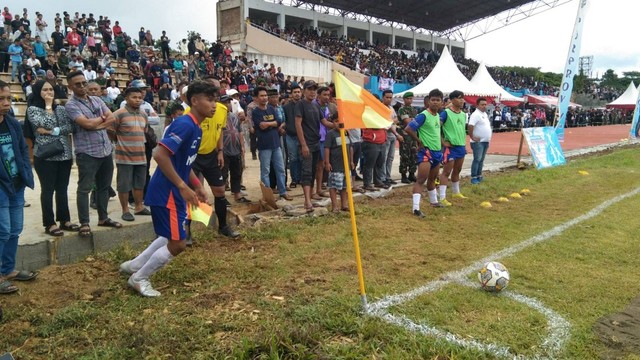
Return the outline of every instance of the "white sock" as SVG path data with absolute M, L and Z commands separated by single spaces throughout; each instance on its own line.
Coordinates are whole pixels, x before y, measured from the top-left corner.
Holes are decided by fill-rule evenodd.
M 160 236 L 154 240 L 142 253 L 132 260 L 131 264 L 131 268 L 133 271 L 137 271 L 141 268 L 158 249 L 162 247 L 167 245 L 168 239 L 164 237 Z
M 440 201 L 444 200 L 446 197 L 446 195 L 447 185 L 439 185 L 439 197 Z
M 435 189 L 428 191 L 429 199 L 430 203 L 434 204 L 438 202 L 437 195 L 437 190 Z
M 137 271 L 133 276 L 135 281 L 139 281 L 144 279 L 148 279 L 156 272 L 162 268 L 170 262 L 174 257 L 169 251 L 167 246 L 164 246 L 155 251 L 153 254 L 140 270 Z
M 460 192 L 460 185 L 459 181 L 457 182 L 452 182 L 452 190 L 453 194 L 459 194 Z
M 413 196 L 413 210 L 420 210 L 421 193 L 414 193 Z

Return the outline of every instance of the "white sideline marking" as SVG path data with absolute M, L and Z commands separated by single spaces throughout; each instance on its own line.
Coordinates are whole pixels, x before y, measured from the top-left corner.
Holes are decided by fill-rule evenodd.
M 471 287 L 479 287 L 476 283 L 470 281 L 466 275 L 475 272 L 487 262 L 500 260 L 505 257 L 510 256 L 526 248 L 547 240 L 562 233 L 569 228 L 579 223 L 599 215 L 607 208 L 625 199 L 640 193 L 640 187 L 636 189 L 608 200 L 584 214 L 528 239 L 483 258 L 460 270 L 446 273 L 438 279 L 405 293 L 387 296 L 376 302 L 371 303 L 367 308 L 367 313 L 408 330 L 425 334 L 465 347 L 490 353 L 498 357 L 523 358 L 522 356 L 512 354 L 507 347 L 491 343 L 487 344 L 474 340 L 463 339 L 453 334 L 425 324 L 418 324 L 404 316 L 390 314 L 388 308 L 404 303 L 426 293 L 435 291 L 452 282 Z M 554 311 L 545 307 L 540 301 L 509 291 L 504 291 L 501 295 L 524 304 L 540 312 L 547 318 L 549 334 L 542 343 L 540 347 L 544 350 L 544 354 L 537 354 L 532 357 L 538 359 L 553 358 L 563 347 L 569 336 L 570 325 L 564 318 Z

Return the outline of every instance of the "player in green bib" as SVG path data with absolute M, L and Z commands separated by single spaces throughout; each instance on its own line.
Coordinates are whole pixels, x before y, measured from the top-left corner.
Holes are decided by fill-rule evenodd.
M 427 180 L 427 188 L 429 196 L 429 200 L 432 207 L 442 207 L 443 205 L 438 202 L 435 181 L 443 158 L 441 148 L 441 139 L 440 135 L 441 131 L 440 117 L 438 113 L 442 105 L 443 92 L 434 88 L 424 100 L 426 110 L 419 114 L 406 126 L 405 131 L 417 144 L 418 148 L 416 161 L 417 165 L 417 180 L 414 184 L 413 189 L 413 214 L 420 218 L 426 217 L 420 210 L 421 193 L 423 185 Z
M 443 159 L 443 171 L 440 176 L 439 197 L 440 202 L 446 206 L 451 206 L 450 202 L 446 200 L 446 192 L 449 181 L 449 176 L 451 176 L 452 189 L 454 198 L 466 198 L 460 191 L 459 184 L 459 180 L 466 153 L 466 113 L 462 111 L 464 104 L 464 93 L 458 90 L 456 90 L 450 93 L 450 97 L 451 103 L 450 107 L 441 112 L 440 116 L 442 127 Z

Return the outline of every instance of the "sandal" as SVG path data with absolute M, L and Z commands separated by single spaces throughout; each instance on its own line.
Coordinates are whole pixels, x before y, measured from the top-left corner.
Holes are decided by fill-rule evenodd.
M 345 212 L 349 212 L 350 211 L 349 207 L 344 207 L 340 209 L 342 210 L 341 211 Z
M 308 214 L 313 213 L 315 209 L 314 208 L 313 206 L 309 207 L 307 207 L 305 206 L 306 213 Z
M 59 228 L 66 231 L 72 231 L 76 232 L 79 231 L 80 227 L 78 224 L 72 223 L 69 221 L 65 223 L 61 223 Z
M 6 280 L 1 282 L 0 283 L 0 294 L 10 294 L 18 291 L 19 289 L 10 282 L 11 281 Z
M 90 237 L 93 235 L 90 227 L 89 224 L 82 224 L 79 229 L 79 236 L 84 237 Z
M 54 224 L 49 227 L 45 229 L 45 233 L 52 236 L 56 237 L 63 236 L 64 234 L 64 232 Z
M 15 271 L 3 277 L 4 280 L 19 281 L 29 281 L 34 279 L 38 276 L 38 272 L 35 272 L 23 270 L 17 271 L 19 270 L 15 270 Z
M 293 189 L 297 187 L 297 183 L 293 182 L 292 182 L 289 187 L 292 189 Z
M 243 196 L 244 197 L 241 197 L 235 200 L 238 203 L 251 203 L 251 201 L 247 199 L 247 198 Z
M 324 199 L 319 195 L 317 194 L 313 194 L 311 197 L 311 199 L 316 200 L 320 200 Z
M 144 209 L 137 212 L 135 212 L 135 215 L 147 216 L 151 216 L 151 211 L 147 208 L 142 208 Z
M 330 197 L 330 193 L 327 191 L 322 191 L 320 194 L 321 197 L 328 198 Z
M 122 228 L 122 224 L 112 220 L 113 219 L 108 218 L 107 219 L 102 222 L 103 223 L 98 223 L 98 226 L 102 227 L 121 228 Z

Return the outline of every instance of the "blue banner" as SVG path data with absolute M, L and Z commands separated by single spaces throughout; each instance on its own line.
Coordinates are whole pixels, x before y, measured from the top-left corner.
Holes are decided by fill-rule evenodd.
M 543 127 L 541 128 L 526 128 L 522 130 L 528 145 L 530 153 L 538 170 L 539 169 L 546 168 L 555 166 L 564 165 L 566 161 L 556 133 L 554 127 Z
M 638 97 L 636 100 L 636 104 L 632 120 L 632 123 L 630 131 L 630 138 L 635 140 L 638 136 L 638 122 L 640 114 L 640 86 L 638 87 L 639 93 Z
M 584 21 L 588 0 L 579 0 L 578 10 L 567 57 L 561 85 L 556 116 L 556 132 L 557 136 L 560 141 L 564 141 L 564 131 L 573 85 L 573 77 L 577 74 L 580 52 L 582 34 Z

